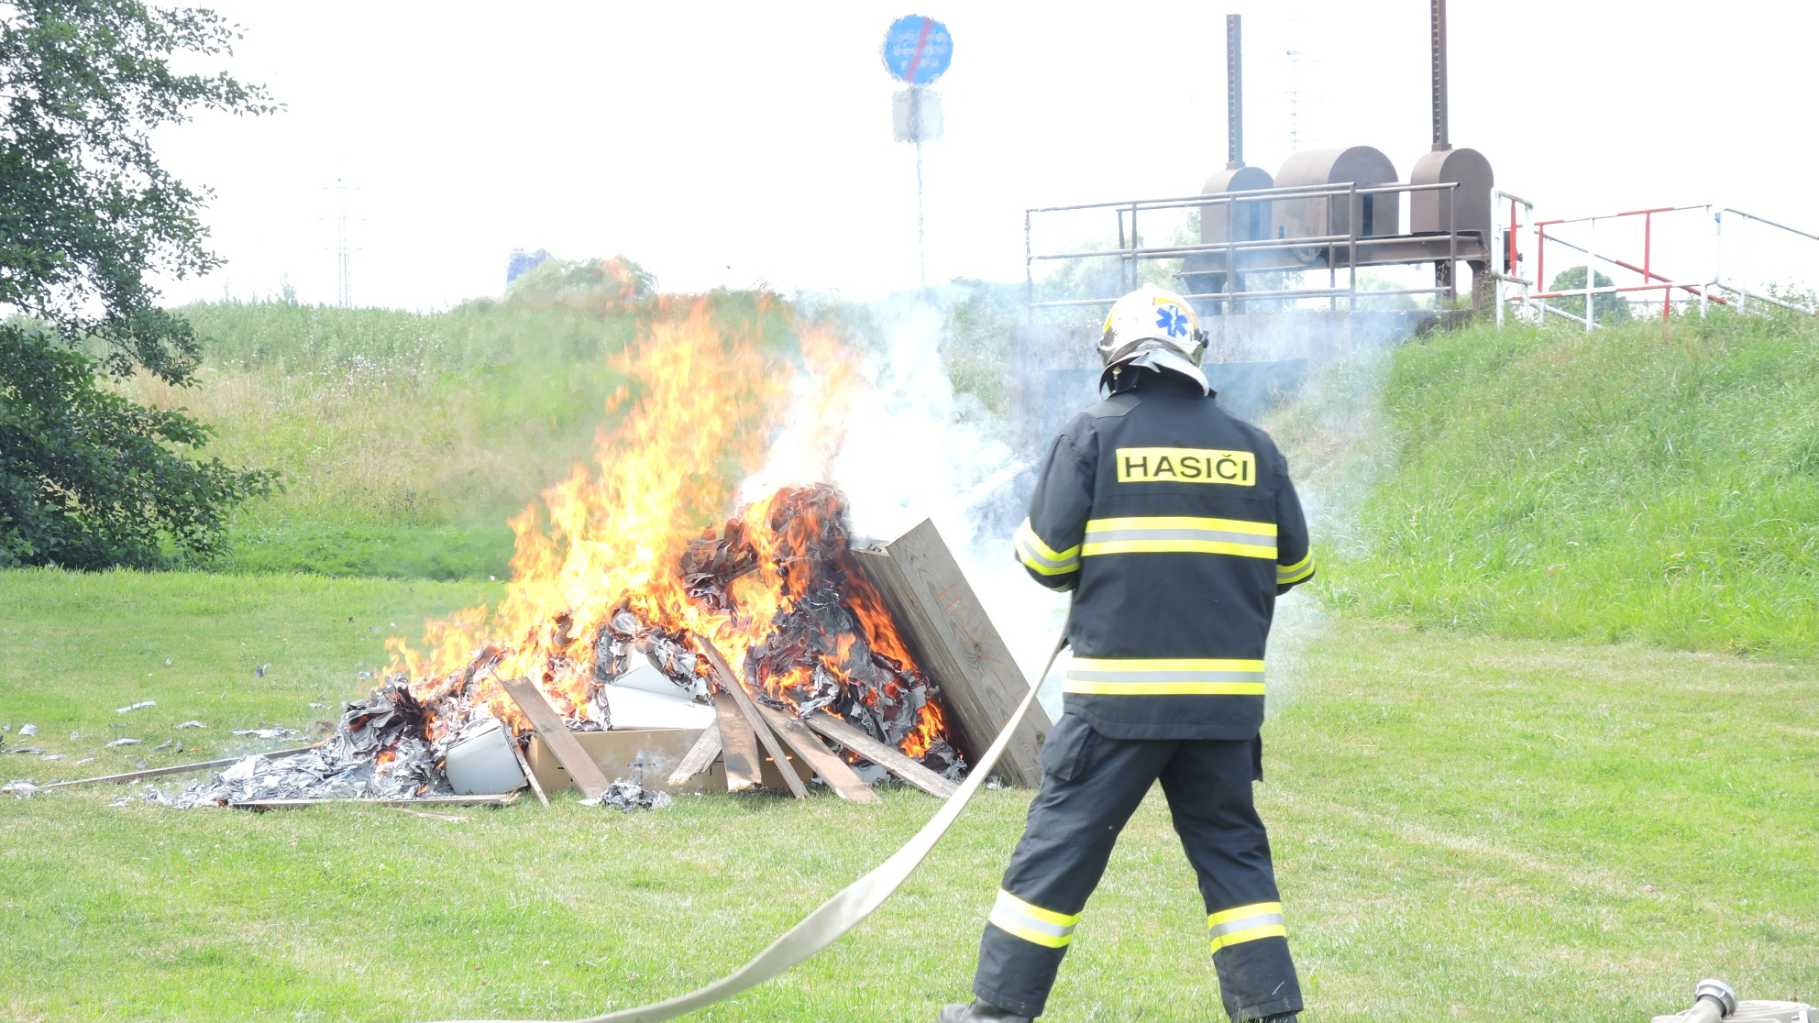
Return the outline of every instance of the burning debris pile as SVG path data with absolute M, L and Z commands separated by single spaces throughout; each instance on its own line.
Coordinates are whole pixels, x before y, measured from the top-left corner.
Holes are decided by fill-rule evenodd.
M 512 578 L 501 601 L 429 623 L 421 644 L 389 640 L 392 662 L 379 689 L 348 708 L 327 742 L 286 756 L 242 759 L 206 783 L 149 798 L 175 807 L 302 799 L 412 799 L 483 790 L 451 783 L 450 766 L 490 731 L 488 766 L 542 795 L 536 774 L 560 766 L 547 780 L 580 786 L 591 801 L 624 807 L 658 805 L 638 768 L 631 780 L 605 778 L 580 740 L 605 740 L 639 731 L 631 675 L 649 676 L 700 723 L 668 786 L 722 766 L 729 791 L 769 784 L 802 795 L 802 779 L 818 776 L 846 799 L 873 799 L 866 785 L 890 773 L 941 797 L 968 768 L 961 749 L 984 748 L 1025 684 L 944 549 L 945 579 L 918 600 L 921 648 L 940 658 L 942 679 L 957 688 L 967 714 L 953 722 L 968 742 L 953 739 L 945 696 L 913 654 L 891 610 L 906 600 L 901 578 L 889 583 L 892 605 L 884 602 L 873 551 L 854 552 L 844 495 L 830 485 L 785 486 L 723 518 L 735 501 L 732 481 L 754 477 L 813 478 L 832 463 L 859 384 L 841 342 L 810 327 L 799 330 L 799 345 L 826 374 L 803 386 L 805 368 L 785 366 L 760 343 L 754 323 L 726 325 L 699 306 L 685 316 L 663 315 L 616 362 L 628 384 L 607 403 L 618 424 L 598 437 L 595 456 L 511 522 L 516 538 Z M 966 602 L 964 627 L 929 626 L 957 600 Z
M 530 723 L 503 683 L 524 678 L 575 732 L 611 729 L 613 688 L 641 659 L 704 705 L 724 683 L 702 659 L 704 643 L 724 654 L 744 693 L 769 709 L 801 717 L 818 713 L 845 720 L 869 738 L 939 774 L 958 775 L 966 765 L 950 741 L 939 692 L 916 662 L 876 589 L 854 560 L 843 495 L 829 485 L 787 486 L 748 504 L 718 528 L 696 533 L 690 525 L 718 521 L 733 504 L 732 482 L 778 460 L 772 438 L 785 434 L 805 448 L 784 461 L 811 467 L 833 457 L 858 384 L 839 339 L 811 328 L 800 331 L 800 346 L 836 374 L 791 391 L 802 368 L 781 366 L 742 325 L 718 324 L 700 307 L 685 317 L 659 320 L 619 364 L 631 383 L 608 407 L 628 406 L 617 429 L 600 437 L 593 466 L 581 466 L 512 522 L 516 538 L 512 583 L 497 607 L 471 609 L 430 625 L 420 646 L 393 639 L 388 685 L 404 687 L 427 710 L 423 738 L 434 745 L 475 720 L 496 719 L 525 739 Z M 786 417 L 807 421 L 812 428 L 780 430 Z
M 386 684 L 420 702 L 437 743 L 478 717 L 496 717 L 524 736 L 529 722 L 499 682 L 527 675 L 564 718 L 571 732 L 611 728 L 611 684 L 625 676 L 639 655 L 680 689 L 705 703 L 714 671 L 699 650 L 698 636 L 723 649 L 741 651 L 736 675 L 749 696 L 766 707 L 801 717 L 824 711 L 949 779 L 963 774 L 966 761 L 947 739 L 939 692 L 914 661 L 880 595 L 853 558 L 843 495 L 829 485 L 784 488 L 721 526 L 683 542 L 666 585 L 620 595 L 597 618 L 566 607 L 532 631 L 527 643 L 542 655 L 527 661 L 523 650 L 487 642 L 460 668 L 414 681 L 406 671 L 393 674 Z
M 715 641 L 745 646 L 739 680 L 752 701 L 799 718 L 820 712 L 832 715 L 946 779 L 958 779 L 966 761 L 946 738 L 939 693 L 909 654 L 881 597 L 853 558 L 843 496 L 829 485 L 785 489 L 683 545 L 673 576 L 698 615 L 684 620 L 665 616 L 664 603 L 645 592 L 621 595 L 601 622 L 574 641 L 577 614 L 566 610 L 533 635 L 555 646 L 533 683 L 541 695 L 564 706 L 562 725 L 573 733 L 611 728 L 612 685 L 642 661 L 699 702 L 708 702 L 715 669 L 697 647 L 698 630 L 711 629 Z M 209 780 L 170 794 L 148 786 L 147 801 L 179 808 L 305 799 L 406 799 L 454 795 L 446 767 L 448 750 L 494 719 L 509 725 L 520 748 L 530 739 L 531 723 L 502 685 L 501 667 L 518 656 L 512 648 L 488 642 L 461 669 L 422 680 L 397 671 L 364 700 L 349 704 L 328 741 L 280 760 L 249 756 Z M 668 794 L 643 788 L 641 780 L 618 779 L 591 801 L 628 810 L 668 805 Z M 858 754 L 848 753 L 848 764 L 865 764 Z
M 944 736 L 944 720 L 936 689 L 917 666 L 879 594 L 853 559 L 847 527 L 845 499 L 830 485 L 784 489 L 721 528 L 689 542 L 681 561 L 683 583 L 692 601 L 724 617 L 727 624 L 711 640 L 763 637 L 747 646 L 739 679 L 761 703 L 802 716 L 825 709 L 938 772 L 963 773 L 965 763 Z M 607 672 L 623 672 L 623 651 L 633 644 L 685 689 L 709 673 L 694 652 L 686 649 L 687 633 L 674 634 L 664 624 L 647 624 L 631 605 L 615 612 L 605 632 L 610 636 Z M 737 585 L 754 575 L 763 577 L 752 598 L 741 597 Z M 596 673 L 603 666 L 596 647 Z M 780 588 L 781 603 L 771 596 Z

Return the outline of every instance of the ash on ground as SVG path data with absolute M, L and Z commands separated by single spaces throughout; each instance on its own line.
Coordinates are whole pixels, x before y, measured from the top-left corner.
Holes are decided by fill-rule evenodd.
M 649 790 L 631 779 L 621 778 L 613 780 L 598 800 L 583 800 L 583 805 L 610 807 L 625 811 L 660 809 L 670 806 L 673 800 L 668 793 Z
M 402 685 L 384 685 L 363 701 L 349 703 L 332 738 L 308 752 L 275 759 L 252 754 L 210 779 L 171 793 L 147 785 L 145 801 L 164 806 L 188 808 L 277 799 L 400 799 L 452 794 L 441 765 L 445 743 L 424 740 L 426 710 Z

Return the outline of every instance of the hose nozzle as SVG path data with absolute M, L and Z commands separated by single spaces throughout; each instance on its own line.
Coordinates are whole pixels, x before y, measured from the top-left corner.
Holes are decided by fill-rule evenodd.
M 1695 1003 L 1684 1016 L 1687 1023 L 1717 1023 L 1736 1012 L 1737 1002 L 1733 989 L 1723 980 L 1708 978 L 1697 983 L 1695 990 Z

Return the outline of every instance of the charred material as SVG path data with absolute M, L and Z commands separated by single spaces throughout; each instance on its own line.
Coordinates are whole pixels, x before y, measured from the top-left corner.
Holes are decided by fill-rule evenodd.
M 444 747 L 425 738 L 427 711 L 405 686 L 389 682 L 362 701 L 348 703 L 334 734 L 318 748 L 279 760 L 250 755 L 209 780 L 170 794 L 148 785 L 145 799 L 161 805 L 186 808 L 275 799 L 395 799 L 452 794 L 442 768 Z
M 834 487 L 820 485 L 780 490 L 763 525 L 774 542 L 769 563 L 785 596 L 765 638 L 749 647 L 740 669 L 741 680 L 756 700 L 800 717 L 825 709 L 855 724 L 873 737 L 951 778 L 964 774 L 966 762 L 954 748 L 928 727 L 931 715 L 939 721 L 939 691 L 902 648 L 882 602 L 852 558 L 844 497 Z M 736 622 L 749 613 L 734 595 L 734 582 L 767 567 L 750 523 L 737 518 L 688 542 L 678 565 L 690 598 Z M 606 683 L 624 674 L 634 648 L 678 685 L 689 685 L 706 673 L 688 639 L 645 623 L 629 602 L 614 612 L 596 639 L 592 667 L 595 680 Z M 883 638 L 896 646 L 895 656 L 876 648 Z
M 770 636 L 749 649 L 741 673 L 756 697 L 768 705 L 802 717 L 824 708 L 851 722 L 889 746 L 903 750 L 939 772 L 963 773 L 965 766 L 958 753 L 936 736 L 917 736 L 928 716 L 927 705 L 939 699 L 938 689 L 900 648 L 898 658 L 877 650 L 864 611 L 870 611 L 870 622 L 890 621 L 881 600 L 852 557 L 844 497 L 833 487 L 821 485 L 783 491 L 773 506 L 770 530 L 786 540 L 775 553 L 775 567 L 794 602 L 774 618 Z M 728 556 L 724 562 L 736 569 L 749 559 Z M 728 539 L 743 536 L 727 530 Z
M 719 537 L 708 531 L 688 545 L 681 559 L 682 577 L 687 593 L 698 603 L 721 612 L 732 612 L 735 606 L 728 589 L 733 581 L 756 570 L 759 565 L 758 553 L 752 542 L 747 538 L 744 524 L 738 520 L 728 522 Z

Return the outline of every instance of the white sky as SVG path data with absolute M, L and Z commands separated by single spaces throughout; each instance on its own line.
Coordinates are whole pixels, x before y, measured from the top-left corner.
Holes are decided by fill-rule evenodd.
M 891 140 L 891 80 L 878 59 L 884 29 L 895 16 L 915 12 L 944 19 L 955 37 L 955 64 L 939 83 L 947 134 L 925 148 L 930 278 L 1021 279 L 1025 206 L 1194 192 L 1225 161 L 1224 14 L 1245 15 L 1246 158 L 1273 173 L 1290 151 L 1289 92 L 1295 92 L 1300 149 L 1365 143 L 1386 151 L 1404 177 L 1429 144 L 1427 4 L 1421 0 L 1187 3 L 917 3 L 850 0 L 822 3 L 462 3 L 212 0 L 246 30 L 233 70 L 268 87 L 289 109 L 264 120 L 209 118 L 160 136 L 165 159 L 186 180 L 218 191 L 207 218 L 226 270 L 170 289 L 172 299 L 272 296 L 286 274 L 304 301 L 335 300 L 335 179 L 352 183 L 355 303 L 430 309 L 501 291 L 511 249 L 542 247 L 567 258 L 625 253 L 651 269 L 667 291 L 754 284 L 871 294 L 916 283 L 913 148 Z M 1539 202 L 1544 217 L 1711 200 L 1819 230 L 1811 128 L 1819 5 L 1737 0 L 1729 3 L 1451 0 L 1451 141 L 1487 154 L 1500 186 Z M 1671 275 L 1707 275 L 1709 225 L 1685 220 L 1656 229 Z M 1819 243 L 1800 255 L 1774 250 L 1776 277 L 1819 278 Z M 1743 247 L 1727 224 L 1725 261 L 1738 269 Z

